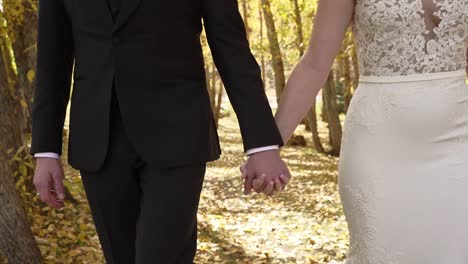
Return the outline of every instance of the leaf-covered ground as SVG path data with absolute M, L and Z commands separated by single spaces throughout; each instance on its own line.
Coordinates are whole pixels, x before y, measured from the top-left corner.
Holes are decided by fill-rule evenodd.
M 294 179 L 286 192 L 272 198 L 261 195 L 244 196 L 241 191 L 242 182 L 239 177 L 238 166 L 243 160 L 241 140 L 235 119 L 231 117 L 222 119 L 219 126 L 223 148 L 223 159 L 209 165 L 200 207 L 200 229 L 198 263 L 328 263 L 332 260 L 343 260 L 348 246 L 347 231 L 337 191 L 337 159 L 317 154 L 309 147 L 287 147 L 281 152 L 290 166 Z M 308 137 L 310 133 L 299 129 L 299 133 Z
M 219 161 L 209 164 L 199 210 L 199 249 L 196 259 L 196 263 L 330 263 L 335 260 L 339 261 L 344 260 L 348 245 L 347 231 L 337 191 L 337 159 L 315 153 L 311 147 L 286 147 L 282 152 L 289 165 L 294 178 L 287 191 L 271 199 L 261 195 L 243 196 L 242 191 L 242 183 L 239 176 L 238 167 L 244 159 L 241 141 L 236 120 L 232 112 L 228 112 L 227 116 L 220 121 L 219 130 L 223 148 L 223 156 Z M 67 185 L 79 203 L 75 204 L 67 203 L 65 209 L 53 210 L 41 204 L 34 195 L 24 191 L 22 195 L 27 204 L 28 213 L 33 221 L 33 230 L 47 263 L 104 263 L 101 251 L 78 172 L 66 166 Z M 310 133 L 300 128 L 297 133 L 304 135 L 310 143 Z

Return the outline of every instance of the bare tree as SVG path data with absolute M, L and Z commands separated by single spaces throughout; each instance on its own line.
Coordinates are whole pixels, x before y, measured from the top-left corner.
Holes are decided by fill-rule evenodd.
M 22 111 L 24 116 L 23 133 L 28 135 L 31 131 L 31 111 L 30 107 L 33 99 L 33 86 L 34 72 L 36 60 L 37 24 L 37 0 L 3 0 L 5 15 L 5 19 L 7 23 L 7 34 L 11 42 L 17 73 L 14 79 L 16 88 L 18 95 L 22 97 L 21 100 Z
M 331 148 L 328 154 L 335 156 L 339 156 L 340 152 L 341 143 L 342 135 L 342 128 L 337 104 L 336 95 L 336 90 L 333 71 L 331 71 L 328 78 L 324 88 L 322 90 L 324 101 L 324 113 L 325 111 L 329 130 L 329 136 Z
M 272 15 L 271 9 L 270 0 L 262 0 L 262 8 L 268 36 L 269 42 L 269 47 L 272 58 L 272 65 L 274 73 L 275 85 L 277 100 L 279 102 L 282 93 L 284 89 L 285 85 L 284 65 L 282 57 L 281 50 L 279 43 L 278 36 L 274 22 L 273 13 Z
M 301 11 L 299 5 L 298 0 L 291 0 L 293 5 L 293 11 L 294 19 L 296 26 L 296 47 L 299 53 L 299 56 L 302 57 L 305 51 L 304 42 L 303 29 L 302 24 Z M 317 117 L 316 110 L 316 106 L 315 101 L 310 110 L 307 114 L 306 119 L 306 123 L 311 131 L 314 145 L 315 149 L 320 153 L 326 153 L 321 142 L 318 131 Z

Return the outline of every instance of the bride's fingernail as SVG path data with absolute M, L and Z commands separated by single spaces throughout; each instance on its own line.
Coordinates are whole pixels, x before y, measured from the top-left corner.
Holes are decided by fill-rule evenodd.
M 58 197 L 60 200 L 64 200 L 65 199 L 65 195 L 62 193 L 61 192 L 58 196 Z

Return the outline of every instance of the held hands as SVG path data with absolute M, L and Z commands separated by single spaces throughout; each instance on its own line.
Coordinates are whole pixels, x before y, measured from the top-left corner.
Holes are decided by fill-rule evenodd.
M 63 184 L 64 172 L 60 160 L 52 158 L 38 158 L 34 178 L 34 184 L 41 200 L 45 203 L 54 208 L 61 208 L 64 206 L 65 192 L 65 188 Z
M 281 158 L 278 150 L 271 150 L 253 154 L 249 158 L 240 168 L 244 182 L 244 194 L 251 194 L 252 189 L 258 193 L 263 193 L 270 196 L 274 195 L 282 191 L 289 182 L 291 177 L 291 175 L 285 163 Z

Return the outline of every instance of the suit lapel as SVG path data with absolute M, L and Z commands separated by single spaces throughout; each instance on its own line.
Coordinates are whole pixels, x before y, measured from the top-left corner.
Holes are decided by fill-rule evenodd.
M 140 4 L 141 0 L 122 0 L 121 5 L 121 7 L 118 15 L 116 19 L 116 22 L 114 26 L 114 32 L 119 30 L 131 16 L 138 6 Z

